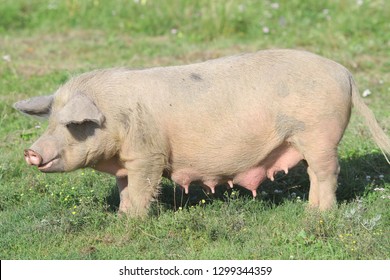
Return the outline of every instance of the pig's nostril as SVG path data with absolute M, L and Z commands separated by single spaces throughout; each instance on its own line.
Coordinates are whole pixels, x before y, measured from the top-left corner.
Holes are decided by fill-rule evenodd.
M 38 166 L 42 163 L 42 157 L 36 152 L 30 149 L 24 151 L 24 156 L 26 161 L 29 165 L 33 165 Z

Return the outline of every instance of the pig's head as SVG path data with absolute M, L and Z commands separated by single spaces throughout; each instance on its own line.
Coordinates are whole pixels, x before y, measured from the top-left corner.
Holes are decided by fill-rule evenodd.
M 92 99 L 83 93 L 79 92 L 72 94 L 60 94 L 58 91 L 55 95 L 35 97 L 27 100 L 20 101 L 14 104 L 14 108 L 25 114 L 33 116 L 49 118 L 49 122 L 47 130 L 30 148 L 24 151 L 24 155 L 26 162 L 30 165 L 37 166 L 40 171 L 45 172 L 61 172 L 74 170 L 78 168 L 89 166 L 95 162 L 101 155 L 102 145 L 103 129 L 105 118 Z

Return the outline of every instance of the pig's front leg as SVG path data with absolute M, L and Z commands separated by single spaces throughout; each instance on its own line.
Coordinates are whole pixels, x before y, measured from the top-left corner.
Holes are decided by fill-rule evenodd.
M 159 162 L 146 160 L 136 160 L 126 164 L 126 167 L 128 171 L 128 177 L 117 178 L 117 180 L 120 196 L 120 202 L 119 211 L 127 214 L 131 216 L 146 216 L 151 202 L 158 194 L 158 189 L 163 170 L 163 166 Z
M 120 197 L 119 212 L 120 214 L 128 212 L 130 207 L 130 201 L 128 193 L 128 189 L 127 187 L 128 183 L 127 176 L 123 177 L 116 177 L 116 180 L 119 192 Z

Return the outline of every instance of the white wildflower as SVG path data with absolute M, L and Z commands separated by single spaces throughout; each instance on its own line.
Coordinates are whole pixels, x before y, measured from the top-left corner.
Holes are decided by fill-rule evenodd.
M 262 28 L 263 33 L 268 34 L 270 31 L 269 27 L 265 26 Z
M 3 54 L 2 59 L 7 62 L 11 62 L 11 56 L 8 54 L 4 55 Z
M 58 9 L 58 3 L 55 1 L 51 1 L 50 3 L 49 1 L 47 8 L 50 10 L 54 10 Z
M 139 4 L 144 5 L 147 3 L 147 0 L 133 0 L 135 4 Z
M 367 97 L 367 96 L 371 95 L 372 91 L 371 93 L 370 89 L 365 89 L 362 94 L 363 97 Z
M 244 12 L 245 10 L 245 5 L 241 4 L 238 6 L 239 13 L 240 12 Z
M 331 18 L 330 14 L 329 9 L 323 9 L 322 12 L 325 17 L 327 20 L 331 20 Z

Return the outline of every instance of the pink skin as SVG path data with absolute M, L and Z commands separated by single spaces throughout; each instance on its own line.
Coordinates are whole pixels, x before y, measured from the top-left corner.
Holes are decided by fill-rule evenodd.
M 295 148 L 287 143 L 284 143 L 279 147 L 272 152 L 259 166 L 251 168 L 247 171 L 238 174 L 234 177 L 233 182 L 244 187 L 249 190 L 251 190 L 254 197 L 256 196 L 256 191 L 259 186 L 267 177 L 273 181 L 274 180 L 274 176 L 277 172 L 282 171 L 288 174 L 288 170 L 293 167 L 301 161 L 303 157 L 299 151 Z
M 43 172 L 57 172 L 61 170 L 57 170 L 56 166 L 62 168 L 62 165 L 60 161 L 58 156 L 55 156 L 45 157 L 49 159 L 48 160 L 44 160 L 42 156 L 37 152 L 31 149 L 26 149 L 24 152 L 24 156 L 25 160 L 29 165 L 33 166 L 37 166 L 38 169 Z M 55 168 L 56 170 L 51 170 Z
M 28 149 L 24 150 L 24 156 L 26 163 L 33 166 L 37 166 L 40 171 L 45 172 L 59 172 L 64 171 L 64 165 L 62 160 L 60 154 L 58 146 L 61 145 L 60 140 L 50 136 L 45 136 L 47 137 L 43 137 L 37 141 Z
M 257 166 L 259 167 L 254 167 L 250 169 L 249 170 L 238 174 L 234 177 L 233 182 L 234 183 L 239 185 L 251 191 L 252 191 L 253 198 L 254 197 L 256 197 L 256 191 L 259 186 L 266 178 L 266 171 L 264 167 L 262 166 Z
M 214 193 L 217 185 L 228 183 L 229 187 L 233 188 L 233 184 L 239 185 L 251 191 L 253 196 L 256 197 L 256 191 L 260 184 L 267 178 L 273 181 L 274 179 L 274 175 L 280 171 L 284 171 L 287 175 L 289 169 L 290 169 L 300 162 L 303 158 L 302 154 L 297 149 L 286 142 L 277 148 L 263 161 L 257 166 L 250 168 L 249 170 L 232 175 L 228 180 L 224 179 L 220 176 L 203 176 L 194 170 L 189 169 L 185 169 L 173 172 L 171 176 L 172 180 L 183 187 L 187 195 L 190 182 L 199 181 L 201 182 L 206 186 Z
M 218 184 L 218 180 L 216 179 L 205 179 L 207 180 L 203 181 L 203 185 L 206 186 L 207 189 L 211 191 L 212 194 L 216 193 L 215 192 L 215 188 Z
M 42 158 L 41 155 L 34 151 L 30 149 L 26 149 L 24 152 L 24 156 L 27 163 L 27 164 L 36 166 L 40 166 L 42 162 Z M 49 163 L 51 163 L 50 161 Z
M 226 180 L 224 180 L 219 176 L 203 176 L 200 174 L 191 170 L 192 169 L 187 169 L 183 170 L 174 172 L 170 175 L 172 180 L 183 188 L 185 192 L 185 194 L 188 194 L 189 190 L 189 185 L 193 182 L 202 182 L 204 188 L 208 192 L 212 191 L 211 192 L 213 195 L 215 192 L 215 187 L 220 184 L 226 183 Z M 232 179 L 227 182 L 233 187 Z

